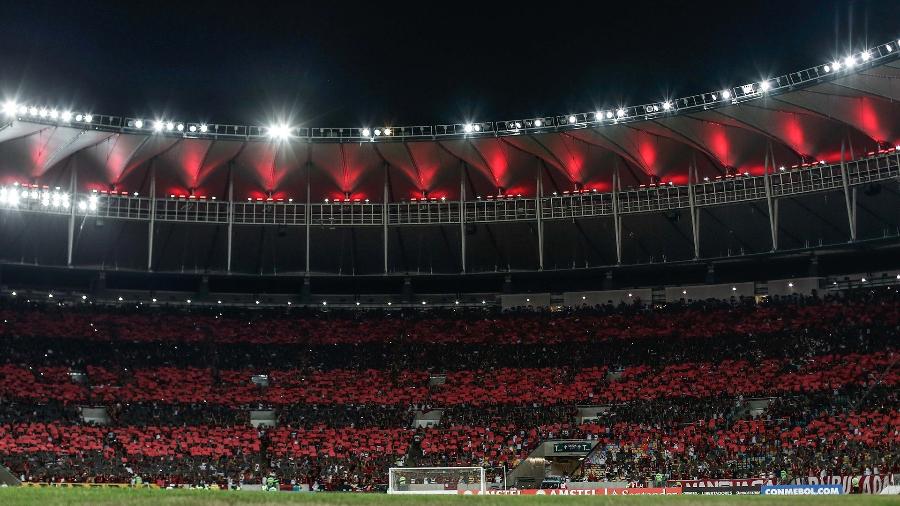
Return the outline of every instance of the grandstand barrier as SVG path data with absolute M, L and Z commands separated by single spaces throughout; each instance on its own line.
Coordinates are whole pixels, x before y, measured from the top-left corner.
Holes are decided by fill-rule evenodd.
M 734 486 L 712 487 L 700 487 L 684 488 L 682 492 L 686 495 L 759 495 L 761 492 L 761 486 L 757 485 L 753 486 Z
M 509 309 L 527 307 L 549 307 L 552 302 L 551 293 L 535 293 L 533 294 L 505 294 L 500 296 L 501 308 L 505 310 Z
M 792 481 L 793 485 L 840 485 L 843 489 L 844 493 L 878 494 L 893 483 L 897 475 L 891 474 L 886 475 L 841 475 L 818 477 L 813 477 L 799 478 Z M 854 478 L 859 478 L 858 484 L 855 488 L 853 484 Z
M 819 291 L 825 281 L 824 278 L 814 277 L 803 278 L 770 280 L 767 283 L 767 294 L 771 296 L 786 297 L 796 295 L 811 296 L 814 291 Z
M 469 491 L 459 491 L 459 495 L 525 495 L 548 496 L 608 496 L 643 495 L 682 495 L 683 489 L 679 487 L 644 488 L 638 487 L 633 488 L 623 487 L 605 487 L 603 488 L 579 489 L 532 489 L 488 490 L 483 492 Z
M 761 487 L 760 493 L 763 495 L 840 495 L 844 493 L 844 489 L 842 485 L 772 485 Z
M 140 485 L 135 485 L 128 483 L 89 483 L 69 482 L 65 483 L 33 482 L 22 482 L 21 486 L 36 488 L 133 488 L 156 489 L 160 489 L 159 485 L 152 483 L 144 483 Z
M 614 305 L 625 304 L 633 304 L 639 302 L 649 304 L 653 298 L 653 290 L 646 288 L 637 288 L 633 289 L 611 290 L 577 292 L 567 292 L 563 294 L 563 304 L 568 307 L 574 307 L 603 305 L 610 304 Z

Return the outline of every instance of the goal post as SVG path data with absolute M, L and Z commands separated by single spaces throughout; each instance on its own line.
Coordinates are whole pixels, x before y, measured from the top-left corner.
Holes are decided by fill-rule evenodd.
M 389 467 L 388 494 L 456 494 L 465 493 L 484 494 L 487 489 L 484 467 Z

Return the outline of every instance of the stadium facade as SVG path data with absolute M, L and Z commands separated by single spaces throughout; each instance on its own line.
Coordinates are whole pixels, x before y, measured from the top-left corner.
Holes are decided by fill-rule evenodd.
M 890 269 L 900 233 L 897 180 L 900 170 L 900 91 L 894 83 L 900 74 L 900 41 L 893 41 L 807 69 L 696 95 L 635 106 L 608 104 L 592 112 L 488 122 L 422 126 L 365 125 L 351 128 L 318 128 L 290 125 L 259 127 L 181 121 L 169 118 L 127 118 L 24 102 L 6 102 L 0 128 L 0 222 L 2 274 L 6 284 L 37 278 L 36 266 L 52 280 L 80 285 L 101 277 L 149 289 L 161 277 L 192 290 L 201 283 L 242 291 L 296 291 L 320 280 L 322 292 L 400 292 L 415 277 L 418 291 L 446 291 L 447 279 L 457 280 L 450 292 L 500 291 L 519 279 L 522 284 L 605 279 L 615 272 L 624 285 L 658 284 L 665 276 L 676 282 L 708 280 L 710 266 L 747 278 L 747 265 L 763 263 L 770 271 L 798 275 L 833 257 L 828 272 L 856 272 L 867 257 L 879 268 Z

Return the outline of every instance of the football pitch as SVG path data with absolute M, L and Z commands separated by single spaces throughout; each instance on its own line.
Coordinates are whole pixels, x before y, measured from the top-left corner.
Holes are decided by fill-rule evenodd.
M 204 505 L 275 505 L 292 504 L 315 505 L 452 505 L 467 504 L 490 505 L 539 504 L 594 505 L 645 505 L 667 503 L 678 505 L 701 505 L 705 506 L 733 504 L 772 505 L 794 505 L 823 506 L 843 504 L 864 505 L 900 505 L 897 496 L 852 495 L 836 496 L 636 496 L 628 497 L 588 496 L 581 497 L 536 496 L 442 496 L 329 493 L 280 493 L 217 491 L 104 489 L 64 488 L 0 488 L 0 505 L 8 506 L 27 505 L 53 506 L 58 505 L 170 505 L 181 506 Z

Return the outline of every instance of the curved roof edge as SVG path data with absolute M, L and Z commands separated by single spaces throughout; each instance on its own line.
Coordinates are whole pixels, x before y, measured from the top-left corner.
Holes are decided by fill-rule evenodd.
M 877 66 L 900 57 L 900 38 L 848 55 L 841 59 L 775 77 L 765 78 L 760 81 L 680 98 L 674 98 L 633 106 L 619 105 L 594 111 L 540 117 L 481 122 L 410 126 L 375 125 L 355 127 L 311 127 L 287 125 L 264 126 L 185 122 L 167 118 L 144 119 L 61 110 L 50 106 L 9 101 L 2 106 L 7 119 L 47 124 L 80 126 L 85 129 L 126 133 L 142 133 L 155 132 L 161 135 L 186 138 L 262 140 L 275 138 L 311 142 L 376 142 L 398 140 L 511 136 L 526 133 L 555 132 L 642 121 L 737 104 L 802 88 L 831 80 Z

